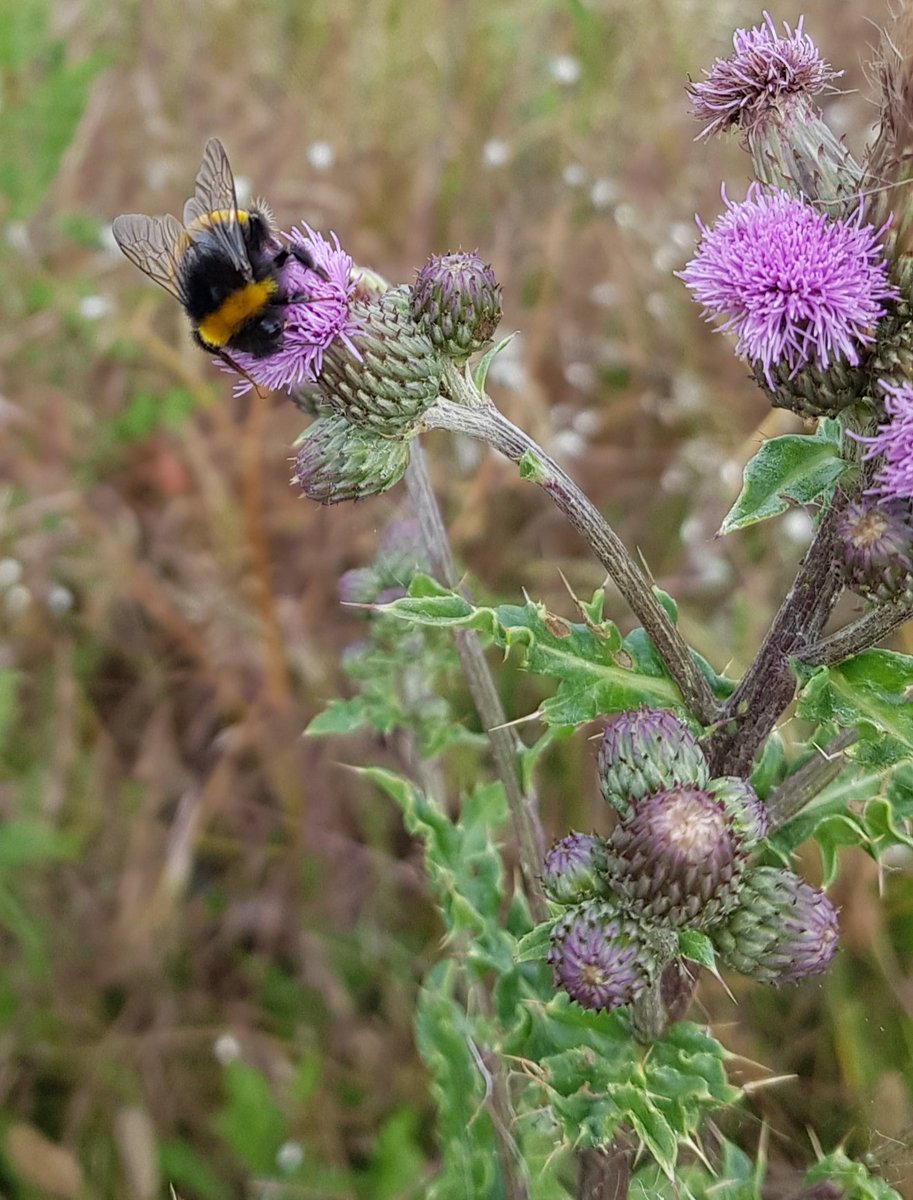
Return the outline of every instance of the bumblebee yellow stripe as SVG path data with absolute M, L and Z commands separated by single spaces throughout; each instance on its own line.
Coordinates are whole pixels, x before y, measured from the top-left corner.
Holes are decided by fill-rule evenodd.
M 203 341 L 209 346 L 222 347 L 242 328 L 245 323 L 260 312 L 270 301 L 277 291 L 277 282 L 270 277 L 258 282 L 251 282 L 234 292 L 212 313 L 199 323 L 197 330 Z

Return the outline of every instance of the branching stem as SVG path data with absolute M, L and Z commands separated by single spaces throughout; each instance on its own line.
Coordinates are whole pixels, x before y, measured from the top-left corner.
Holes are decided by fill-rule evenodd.
M 707 681 L 678 631 L 650 585 L 618 536 L 591 502 L 561 467 L 528 435 L 512 423 L 489 402 L 480 400 L 472 407 L 442 398 L 423 416 L 424 428 L 443 428 L 484 441 L 520 467 L 524 477 L 542 487 L 587 542 L 647 632 L 680 691 L 687 707 L 703 725 L 712 725 L 718 717 L 718 707 Z

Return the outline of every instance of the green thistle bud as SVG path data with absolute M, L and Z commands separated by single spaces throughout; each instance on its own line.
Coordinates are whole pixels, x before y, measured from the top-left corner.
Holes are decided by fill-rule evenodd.
M 712 929 L 710 935 L 725 965 L 761 982 L 779 984 L 791 983 L 826 970 L 838 949 L 838 924 L 836 911 L 824 893 L 808 884 L 791 871 L 760 866 L 751 872 L 743 883 L 737 908 Z
M 384 439 L 368 429 L 353 425 L 340 415 L 319 417 L 298 441 L 292 482 L 300 487 L 305 496 L 322 504 L 332 504 L 382 493 L 401 479 L 409 462 L 411 451 L 409 442 Z
M 913 521 L 910 502 L 863 497 L 848 505 L 839 518 L 838 532 L 842 545 L 841 567 L 847 587 L 869 600 L 878 603 L 902 600 L 913 604 Z
M 462 361 L 490 341 L 500 321 L 502 313 L 501 289 L 491 268 L 475 253 L 455 253 L 442 256 L 431 256 L 418 273 L 412 292 L 412 316 L 438 349 L 455 360 Z
M 768 395 L 773 406 L 787 409 L 807 418 L 833 415 L 859 400 L 865 394 L 867 374 L 863 368 L 838 360 L 825 369 L 808 363 L 796 372 L 788 362 L 771 363 L 769 381 L 765 364 L 759 362 L 753 363 L 753 373 L 758 384 Z
M 369 300 L 355 300 L 349 314 L 359 330 L 345 340 L 338 338 L 325 351 L 318 381 L 327 403 L 354 425 L 362 426 L 388 438 L 401 437 L 410 431 L 418 419 L 437 399 L 443 366 L 431 341 L 418 327 L 409 315 L 408 289 L 398 287 Z
M 769 825 L 768 813 L 751 784 L 741 778 L 733 776 L 727 776 L 714 779 L 707 785 L 706 792 L 721 803 L 741 841 L 742 850 L 747 851 L 752 849 L 767 836 Z
M 684 723 L 671 711 L 658 709 L 643 709 L 623 712 L 614 717 L 606 727 L 600 748 L 598 766 L 601 790 L 607 803 L 624 813 L 633 801 L 678 784 L 702 786 L 709 781 L 709 768 L 696 738 Z
M 577 832 L 572 832 L 554 844 L 545 856 L 542 874 L 543 888 L 550 899 L 561 904 L 574 904 L 597 895 L 603 886 L 601 872 L 605 859 L 605 844 L 603 839 Z

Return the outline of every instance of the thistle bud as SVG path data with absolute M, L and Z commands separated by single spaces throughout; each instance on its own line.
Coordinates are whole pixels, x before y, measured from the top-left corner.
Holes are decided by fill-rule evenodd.
M 455 253 L 442 256 L 431 256 L 418 273 L 412 292 L 412 316 L 438 349 L 455 360 L 462 361 L 490 341 L 500 321 L 502 313 L 501 289 L 491 268 L 475 253 Z
M 714 779 L 707 786 L 706 791 L 722 805 L 740 839 L 743 852 L 751 850 L 766 837 L 769 829 L 769 820 L 767 810 L 750 783 L 739 777 L 727 776 Z
M 326 401 L 352 424 L 370 429 L 388 438 L 401 437 L 408 433 L 425 410 L 433 404 L 439 393 L 442 363 L 431 341 L 418 327 L 408 313 L 408 289 L 396 287 L 371 300 L 354 300 L 350 307 L 350 318 L 359 328 L 346 339 L 337 339 L 325 350 L 318 381 Z
M 761 867 L 752 871 L 743 884 L 738 908 L 712 929 L 710 935 L 725 965 L 761 982 L 779 984 L 793 983 L 826 970 L 837 951 L 839 930 L 836 910 L 824 893 L 810 885 L 792 872 L 784 869 Z
M 639 709 L 620 713 L 606 726 L 599 752 L 598 767 L 602 793 L 607 803 L 623 814 L 634 800 L 679 784 L 702 786 L 709 780 L 709 769 L 697 740 L 687 726 L 671 711 L 659 709 Z
M 604 865 L 605 845 L 604 840 L 594 836 L 576 832 L 572 832 L 554 844 L 545 856 L 542 875 L 543 888 L 550 899 L 561 904 L 574 904 L 597 895 L 601 886 L 600 868 Z
M 711 924 L 736 905 L 738 888 L 747 866 L 747 854 L 733 820 L 721 799 L 696 786 L 680 785 L 636 801 L 621 820 L 607 843 L 606 874 L 620 906 L 639 919 L 675 927 L 687 925 L 699 927 Z
M 411 455 L 410 442 L 385 439 L 367 429 L 351 424 L 342 415 L 319 417 L 299 440 L 291 482 L 300 487 L 305 496 L 322 504 L 332 504 L 382 493 L 399 481 L 405 472 Z
M 552 932 L 552 946 L 548 959 L 554 970 L 555 985 L 564 990 L 585 1009 L 610 1011 L 634 1001 L 655 978 L 657 965 L 636 924 L 622 915 L 610 904 L 593 902 L 569 910 Z
M 851 590 L 874 602 L 904 601 L 913 604 L 913 520 L 910 502 L 866 496 L 849 504 L 839 518 L 838 532 L 842 545 L 841 566 L 846 584 Z

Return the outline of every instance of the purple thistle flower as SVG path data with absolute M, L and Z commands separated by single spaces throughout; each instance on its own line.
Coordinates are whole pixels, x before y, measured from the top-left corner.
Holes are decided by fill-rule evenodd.
M 874 342 L 874 326 L 886 311 L 881 301 L 895 296 L 879 241 L 882 231 L 863 223 L 861 211 L 852 221 L 832 220 L 811 205 L 780 190 L 766 192 L 753 183 L 744 202 L 731 203 L 723 192 L 727 209 L 709 230 L 698 220 L 703 236 L 697 254 L 680 274 L 709 320 L 726 317 L 719 331 L 737 333 L 736 352 L 759 364 L 773 391 L 772 367 L 781 363 L 794 373 L 809 363 L 825 370 L 839 359 L 858 365 L 861 347 Z
M 349 313 L 359 280 L 352 276 L 353 260 L 341 247 L 336 235 L 332 233 L 332 243 L 303 222 L 304 233 L 294 227 L 287 236 L 289 241 L 306 249 L 315 263 L 326 275 L 326 279 L 291 257 L 284 269 L 284 282 L 289 291 L 305 293 L 308 300 L 288 306 L 281 348 L 276 354 L 261 359 L 242 352 L 233 354 L 234 361 L 251 379 L 242 378 L 236 390 L 242 394 L 251 388 L 251 380 L 269 390 L 289 390 L 302 384 L 315 382 L 322 369 L 324 353 L 331 343 L 340 339 L 358 359 L 360 355 L 350 339 L 361 330 Z
M 552 846 L 545 856 L 542 875 L 543 888 L 548 896 L 557 903 L 572 904 L 591 896 L 599 889 L 598 868 L 604 863 L 605 849 L 603 840 L 594 836 L 572 831 Z
M 702 82 L 692 83 L 688 89 L 693 101 L 693 113 L 700 120 L 709 122 L 698 137 L 705 138 L 736 125 L 749 130 L 787 97 L 816 95 L 843 72 L 834 71 L 821 56 L 814 42 L 803 30 L 803 17 L 794 30 L 784 21 L 785 34 L 781 36 L 769 14 L 764 12 L 764 24 L 748 29 L 738 29 L 733 36 L 734 53 L 727 58 L 717 58 Z
M 879 384 L 885 396 L 884 405 L 889 421 L 881 425 L 874 437 L 867 438 L 854 435 L 858 441 L 867 443 L 866 459 L 883 458 L 883 463 L 871 492 L 892 499 L 913 499 L 913 386 L 906 384 L 895 385 L 883 380 Z
M 654 967 L 652 959 L 638 934 L 638 927 L 606 903 L 589 903 L 568 911 L 552 932 L 552 946 L 548 960 L 554 969 L 555 982 L 585 1009 L 610 1011 L 635 1000 L 652 978 Z

